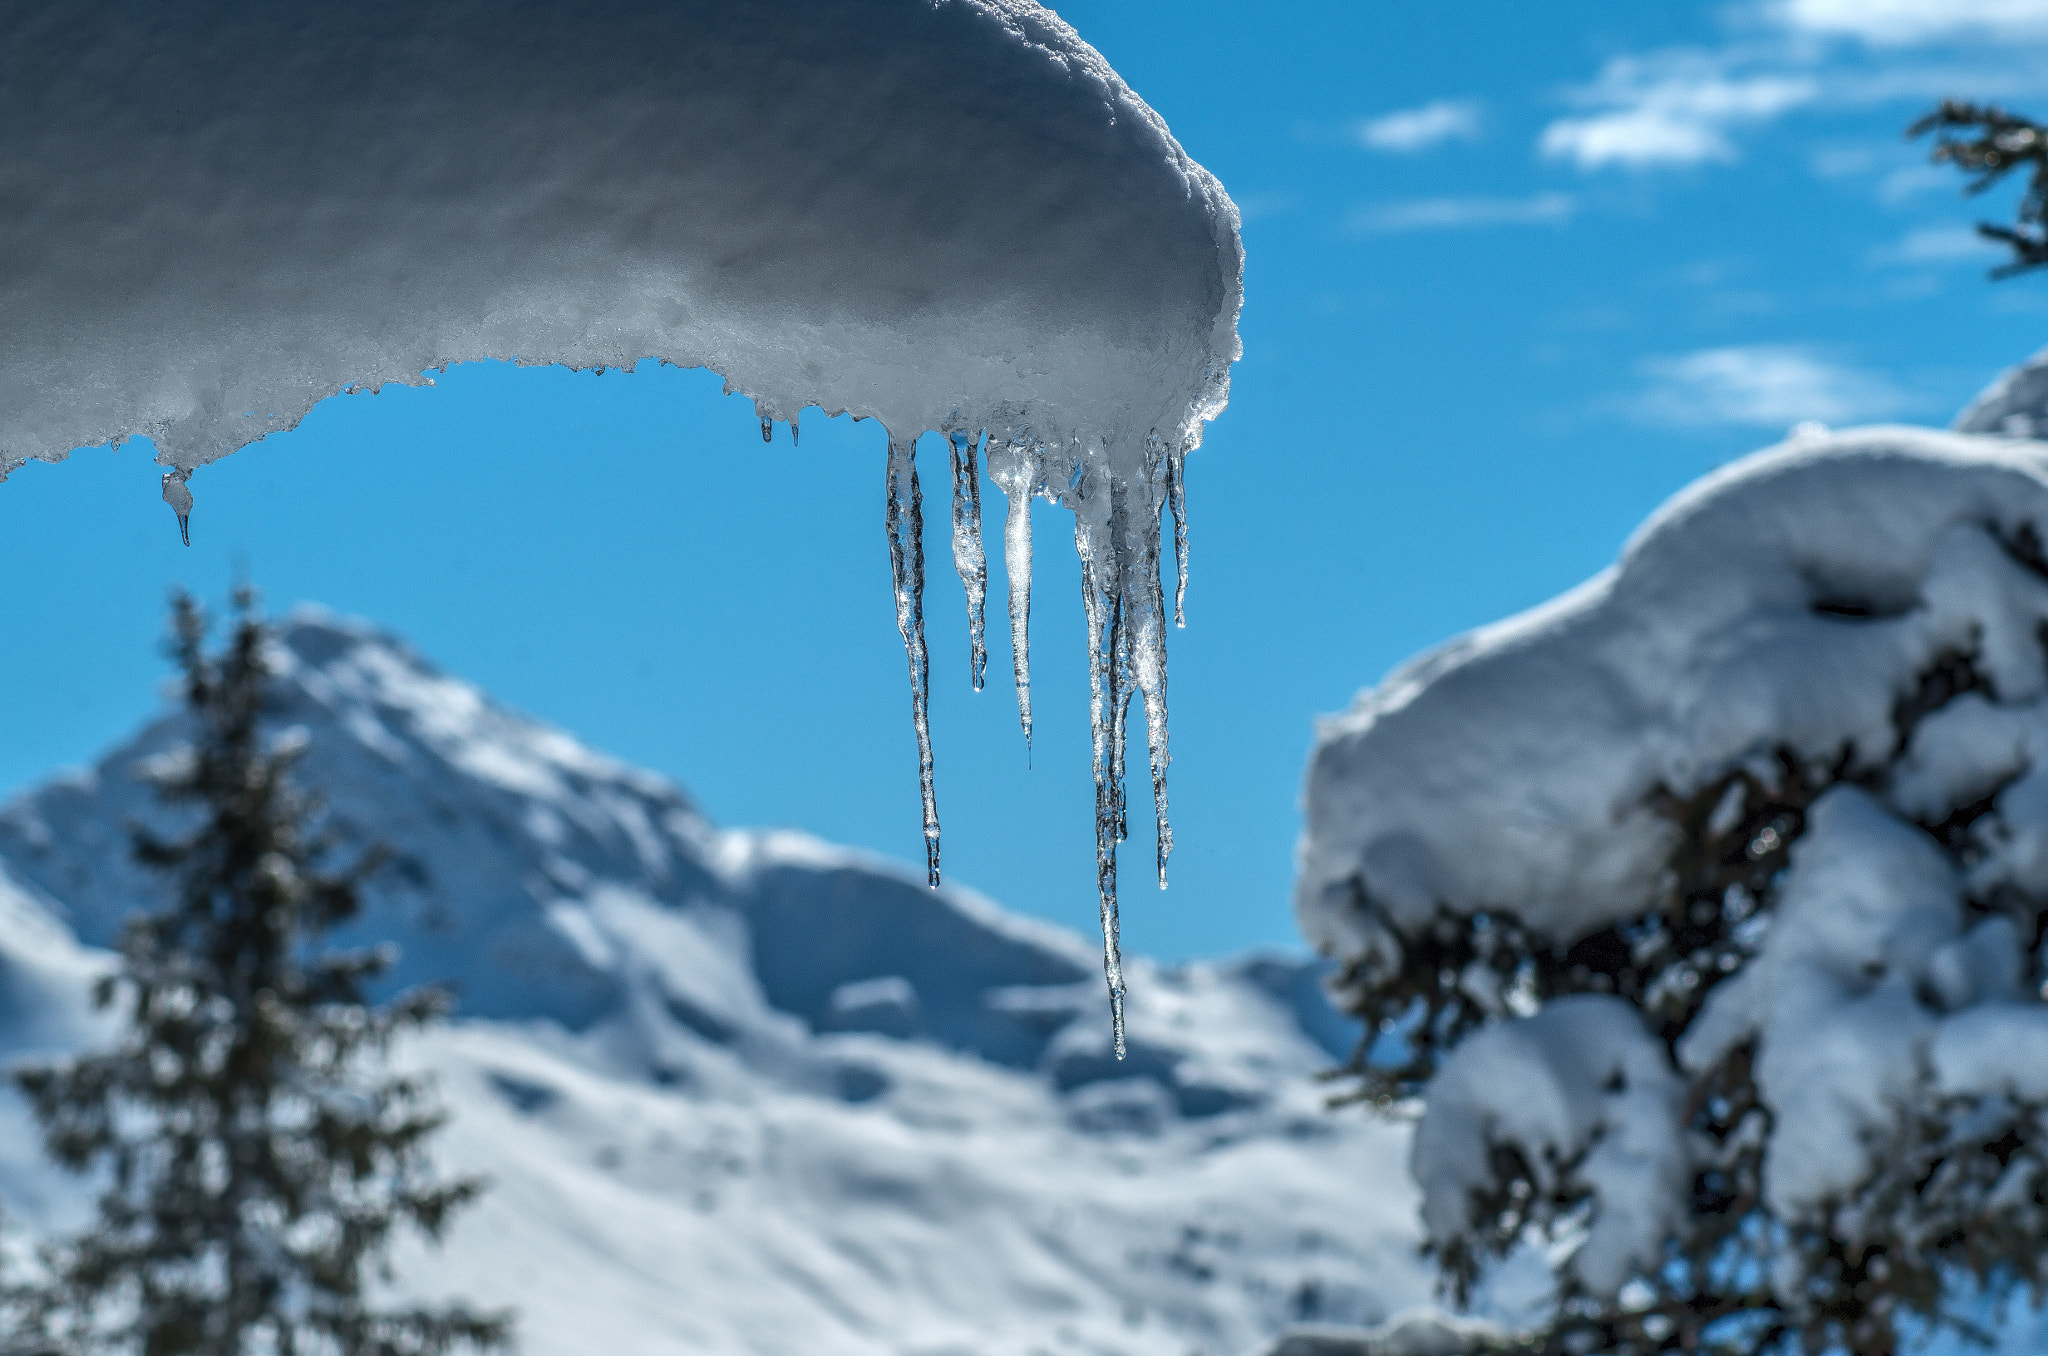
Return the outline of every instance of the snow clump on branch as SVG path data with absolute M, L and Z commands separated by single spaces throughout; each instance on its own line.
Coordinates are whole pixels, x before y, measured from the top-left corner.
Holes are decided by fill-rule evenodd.
M 1742 1337 L 1744 1351 L 1823 1333 L 1853 1353 L 1890 1351 L 1906 1312 L 1939 1324 L 1959 1273 L 1989 1284 L 2043 1279 L 2037 1240 L 2048 1219 L 2048 1005 L 2041 1001 L 2048 879 L 2048 445 L 2022 438 L 1887 427 L 1796 436 L 1701 480 L 1650 518 L 1612 568 L 1557 600 L 1412 660 L 1321 727 L 1310 761 L 1296 906 L 1305 934 L 1341 965 L 1334 991 L 1385 1037 L 1356 1063 L 1372 1095 L 1423 1098 L 1413 1162 L 1433 1243 L 1455 1288 L 1468 1292 L 1484 1262 L 1538 1234 L 1559 1241 L 1560 1328 L 1623 1354 Z

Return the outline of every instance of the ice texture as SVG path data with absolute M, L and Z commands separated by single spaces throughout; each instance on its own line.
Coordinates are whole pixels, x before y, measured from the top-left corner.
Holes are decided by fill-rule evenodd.
M 1771 909 L 1728 977 L 1712 986 L 1669 1057 L 1616 999 L 1565 998 L 1466 1038 L 1431 1081 L 1415 1159 L 1434 1236 L 1457 1231 L 1470 1186 L 1491 1179 L 1486 1143 L 1515 1143 L 1538 1168 L 1582 1150 L 1594 1221 L 1573 1267 L 1588 1287 L 1608 1293 L 1659 1226 L 1689 1208 L 1686 1139 L 1652 1090 L 1708 1073 L 1745 1049 L 1765 1111 L 1762 1194 L 1780 1222 L 1818 1221 L 1878 1172 L 1878 1155 L 1910 1114 L 1945 1097 L 2048 1097 L 2048 1027 L 2032 920 L 2048 878 L 2048 444 L 2022 438 L 1882 427 L 1798 436 L 1707 476 L 1652 515 L 1609 570 L 1548 604 L 1457 639 L 1401 667 L 1320 728 L 1309 763 L 1296 909 L 1307 936 L 1351 971 L 1345 983 L 1369 983 L 1441 918 L 1511 915 L 1556 950 L 1658 908 L 1679 829 L 1657 805 L 1702 794 L 1737 772 L 1774 786 L 1788 762 L 1822 792 L 1806 807 Z M 1740 782 L 1706 812 L 1714 833 L 1741 823 Z M 1639 1061 L 1621 1088 L 1589 1083 L 1601 1061 Z M 1608 1172 L 1610 1146 L 1647 1155 Z
M 885 522 L 889 548 L 897 624 L 906 648 L 911 694 L 913 726 L 917 744 L 928 880 L 935 889 L 940 883 L 940 827 L 936 806 L 935 778 L 928 718 L 929 665 L 923 617 L 924 564 L 922 550 L 922 499 L 912 445 L 892 438 L 888 453 Z
M 1007 546 L 1028 548 L 1028 499 L 1042 494 L 1074 509 L 1092 557 L 1093 590 L 1131 618 L 1164 833 L 1164 649 L 1152 635 L 1162 484 L 1223 404 L 1237 341 L 1242 256 L 1236 207 L 1104 60 L 1053 13 L 1026 0 L 631 0 L 594 12 L 525 0 L 434 0 L 307 7 L 206 0 L 169 9 L 140 0 L 0 1 L 0 184 L 7 185 L 0 227 L 0 477 L 26 461 L 142 435 L 154 441 L 182 531 L 191 511 L 190 472 L 298 420 L 329 394 L 424 382 L 451 362 L 487 358 L 626 370 L 647 359 L 714 370 L 754 402 L 765 439 L 809 404 L 882 422 L 894 457 L 932 429 L 971 449 L 985 434 L 1012 510 Z M 978 506 L 971 465 L 957 484 L 956 561 L 970 589 L 971 676 L 981 674 Z M 1027 565 L 1010 567 L 1020 716 L 1029 737 Z M 928 738 L 919 724 L 926 835 L 938 860 Z M 920 711 L 923 638 L 904 632 Z

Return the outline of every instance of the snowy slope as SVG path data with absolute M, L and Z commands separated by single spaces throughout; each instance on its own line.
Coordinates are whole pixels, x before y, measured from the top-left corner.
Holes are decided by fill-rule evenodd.
M 322 788 L 344 839 L 395 848 L 356 934 L 402 945 L 398 982 L 447 977 L 460 983 L 464 1017 L 408 1054 L 434 1067 L 455 1113 L 442 1161 L 497 1182 L 449 1243 L 407 1271 L 420 1287 L 520 1307 L 527 1353 L 691 1351 L 785 1353 L 1245 1352 L 1294 1319 L 1374 1323 L 1427 1297 L 1402 1126 L 1323 1111 L 1313 1074 L 1347 1051 L 1352 1030 L 1323 1004 L 1312 965 L 1288 959 L 1132 969 L 1131 1059 L 1110 1059 L 1095 957 L 1081 941 L 953 888 L 934 892 L 890 865 L 794 834 L 719 831 L 676 788 L 500 707 L 368 627 L 302 612 L 283 628 L 280 723 L 310 732 L 305 777 Z M 55 780 L 0 813 L 0 1050 L 63 1048 L 92 1037 L 81 996 L 123 911 L 151 888 L 125 858 L 122 823 L 158 815 L 133 773 L 177 741 L 175 718 L 153 724 L 90 771 Z M 10 1213 L 34 1224 L 76 1216 L 78 1190 L 41 1167 L 8 1106 L 0 1181 Z

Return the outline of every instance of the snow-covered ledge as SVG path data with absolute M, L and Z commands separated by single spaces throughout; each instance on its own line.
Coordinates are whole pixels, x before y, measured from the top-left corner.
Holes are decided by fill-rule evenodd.
M 1242 253 L 1236 207 L 1096 52 L 1033 0 L 625 0 L 593 9 L 529 0 L 380 0 L 304 7 L 245 0 L 87 0 L 59 6 L 0 0 L 0 478 L 26 461 L 143 435 L 153 440 L 182 529 L 192 509 L 190 472 L 297 421 L 330 394 L 425 381 L 452 362 L 490 358 L 606 369 L 650 359 L 713 370 L 756 404 L 765 438 L 807 406 L 879 419 L 888 432 L 887 529 L 919 745 L 930 878 L 937 885 L 939 828 L 926 721 L 921 493 L 912 452 L 920 432 L 942 431 L 952 447 L 953 559 L 967 587 L 976 685 L 984 667 L 980 465 L 1010 498 L 1005 548 L 1020 717 L 1029 740 L 1030 498 L 1042 494 L 1073 509 L 1087 585 L 1094 686 L 1097 840 L 1110 986 L 1116 993 L 1115 846 L 1123 831 L 1123 714 L 1142 693 L 1165 877 L 1167 736 L 1161 511 L 1171 510 L 1182 589 L 1186 581 L 1180 462 L 1224 403 L 1238 343 Z
M 637 0 L 592 9 L 525 0 L 375 0 L 347 5 L 281 6 L 254 0 L 88 0 L 59 6 L 0 3 L 0 180 L 8 189 L 0 224 L 0 471 L 126 436 L 150 436 L 167 466 L 194 469 L 301 418 L 314 402 L 343 389 L 425 381 L 424 372 L 471 358 L 624 367 L 646 358 L 714 369 L 778 420 L 809 404 L 879 418 L 894 435 L 1030 421 L 1040 438 L 1189 439 L 1219 404 L 1236 345 L 1240 254 L 1236 214 L 1217 182 L 1184 154 L 1159 118 L 1054 14 L 1021 0 Z

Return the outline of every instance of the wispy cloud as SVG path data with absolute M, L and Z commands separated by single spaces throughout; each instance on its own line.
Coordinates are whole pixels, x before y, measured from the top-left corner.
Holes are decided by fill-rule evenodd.
M 1932 192 L 1955 193 L 1958 181 L 1952 166 L 1932 164 L 1916 164 L 1899 167 L 1885 174 L 1878 186 L 1878 197 L 1889 205 L 1898 205 Z
M 1999 246 L 1983 237 L 1975 228 L 1967 226 L 1938 226 L 1912 230 L 1894 244 L 1881 247 L 1871 252 L 1870 261 L 1877 264 L 1905 265 L 1971 262 L 1986 264 L 1997 262 L 2002 255 Z
M 1295 211 L 1301 204 L 1301 194 L 1290 190 L 1266 191 L 1232 195 L 1243 221 L 1252 222 L 1284 215 Z
M 1553 121 L 1541 135 L 1542 152 L 1589 169 L 1612 165 L 1635 168 L 1732 160 L 1737 153 L 1726 132 L 1737 125 L 1763 122 L 1818 97 L 1820 87 L 1811 76 L 1777 73 L 1738 75 L 1716 54 L 1683 50 L 1646 57 L 1621 57 L 1610 61 L 1593 84 L 1574 97 L 1593 111 Z
M 1448 197 L 1421 199 L 1359 208 L 1348 221 L 1353 233 L 1364 235 L 1508 225 L 1562 224 L 1570 219 L 1577 207 L 1570 194 L 1544 193 L 1522 198 L 1478 197 Z
M 1782 428 L 1810 420 L 1831 424 L 1853 423 L 1899 413 L 1912 403 L 1909 397 L 1885 378 L 1834 362 L 1808 346 L 1766 344 L 1705 349 L 1682 355 L 1652 359 L 1642 365 L 1649 384 L 1632 404 L 1638 416 L 1654 422 L 1684 425 L 1736 425 Z
M 1354 130 L 1360 144 L 1371 149 L 1399 153 L 1412 153 L 1455 140 L 1473 140 L 1480 134 L 1482 108 L 1477 100 L 1440 100 L 1414 108 L 1396 111 L 1360 122 Z
M 1755 20 L 1745 38 L 1720 45 L 1612 57 L 1591 82 L 1567 95 L 1575 110 L 1549 123 L 1539 138 L 1543 152 L 1588 170 L 1616 166 L 1638 169 L 1732 161 L 1738 157 L 1742 134 L 1806 107 L 1864 107 L 1891 102 L 1923 102 L 1964 90 L 1981 99 L 2015 98 L 2038 92 L 2048 65 L 2048 0 L 1751 0 L 1740 8 Z M 1820 157 L 1815 170 L 1827 176 L 1855 173 L 1846 150 L 1837 148 Z M 1923 181 L 1901 177 L 1885 191 L 1910 195 Z
M 1903 45 L 1957 37 L 2048 38 L 2048 4 L 2041 0 L 1778 0 L 1772 17 L 1795 31 L 1850 37 L 1874 44 Z

